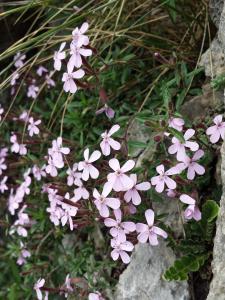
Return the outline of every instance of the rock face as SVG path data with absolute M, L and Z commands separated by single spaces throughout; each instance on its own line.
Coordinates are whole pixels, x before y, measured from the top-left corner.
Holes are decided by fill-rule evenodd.
M 221 74 L 225 72 L 225 2 L 220 0 L 211 0 L 210 3 L 210 10 L 212 18 L 218 28 L 218 35 L 213 41 L 209 49 L 203 54 L 200 62 L 200 66 L 204 66 L 206 76 L 213 77 L 214 77 Z
M 219 215 L 217 219 L 217 226 L 216 235 L 214 240 L 213 261 L 212 263 L 213 279 L 210 286 L 210 291 L 207 300 L 225 300 L 225 220 L 225 164 L 225 142 L 224 142 L 221 150 L 222 160 L 221 169 L 221 173 L 223 188 L 223 192 L 222 197 L 220 203 L 220 211 Z
M 144 244 L 137 245 L 130 264 L 120 277 L 119 283 L 115 295 L 114 300 L 189 300 L 189 295 L 187 282 L 167 282 L 161 279 L 161 277 L 166 268 L 170 266 L 174 262 L 175 258 L 172 250 L 168 249 L 164 241 L 161 241 L 160 246 L 154 247 Z

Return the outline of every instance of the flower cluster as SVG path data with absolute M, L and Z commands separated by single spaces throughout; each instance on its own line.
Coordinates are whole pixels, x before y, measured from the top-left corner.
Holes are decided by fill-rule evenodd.
M 85 34 L 89 26 L 86 22 L 82 24 L 81 28 L 76 27 L 72 33 L 72 40 L 70 44 L 70 57 L 67 64 L 67 71 L 63 73 L 62 81 L 64 82 L 63 88 L 65 92 L 69 92 L 73 94 L 77 91 L 77 87 L 76 80 L 84 77 L 85 73 L 83 69 L 79 69 L 82 65 L 85 58 L 92 55 L 92 50 L 87 47 L 89 43 L 89 38 Z M 62 62 L 66 57 L 66 53 L 64 50 L 66 44 L 64 41 L 60 46 L 59 50 L 54 53 L 54 70 L 60 71 L 62 66 Z M 74 71 L 74 69 L 75 68 L 78 70 Z

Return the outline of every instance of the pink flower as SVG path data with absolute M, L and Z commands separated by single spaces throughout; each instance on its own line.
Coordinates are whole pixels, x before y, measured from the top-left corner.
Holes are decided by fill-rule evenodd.
M 115 125 L 108 131 L 110 132 L 105 131 L 105 132 L 101 134 L 101 136 L 103 139 L 100 145 L 103 155 L 107 156 L 110 155 L 111 150 L 110 147 L 111 147 L 115 150 L 119 150 L 121 147 L 120 143 L 111 138 L 111 134 L 112 135 L 120 129 L 120 127 L 119 125 Z
M 12 75 L 10 83 L 11 87 L 12 86 L 16 85 L 16 82 L 19 77 L 19 73 L 18 72 L 14 72 Z
M 104 300 L 104 299 L 101 294 L 97 291 L 94 293 L 89 293 L 88 300 Z
M 9 177 L 5 176 L 4 177 L 0 182 L 0 192 L 3 193 L 7 190 L 8 190 L 8 188 L 6 184 L 6 182 L 8 178 Z
M 93 195 L 95 199 L 94 203 L 99 211 L 100 215 L 105 218 L 109 217 L 109 207 L 113 209 L 118 209 L 120 206 L 120 200 L 117 198 L 107 198 L 108 194 L 110 193 L 110 189 L 108 189 L 107 184 L 108 183 L 106 183 L 103 188 L 103 189 L 101 196 L 97 189 L 94 189 L 93 194 Z
M 28 112 L 26 111 L 24 111 L 20 114 L 19 119 L 25 122 L 28 122 L 29 116 Z
M 68 65 L 68 72 L 63 74 L 62 80 L 64 83 L 63 88 L 65 92 L 69 92 L 73 94 L 77 91 L 77 87 L 75 82 L 74 79 L 78 79 L 82 78 L 85 74 L 85 72 L 81 69 L 78 70 L 74 72 L 73 71 Z
M 72 35 L 73 40 L 74 44 L 78 46 L 79 47 L 83 46 L 81 45 L 85 45 L 85 46 L 89 44 L 89 40 L 87 36 L 83 34 L 88 30 L 89 25 L 86 21 L 85 23 L 83 23 L 80 29 L 77 27 L 73 30 Z
M 40 124 L 41 124 L 41 120 L 34 121 L 33 117 L 32 117 L 30 118 L 29 119 L 29 123 L 28 127 L 29 135 L 32 137 L 35 133 L 35 135 L 39 134 L 40 131 L 38 127 L 36 126 Z
M 67 291 L 65 294 L 65 298 L 69 297 L 68 296 L 69 291 L 70 293 L 73 292 L 73 289 L 71 285 L 71 279 L 69 274 L 67 274 L 64 285 L 66 286 L 64 287 L 68 290 Z
M 40 75 L 40 78 L 43 74 L 48 72 L 48 70 L 44 67 L 43 66 L 39 66 L 36 72 L 39 77 Z
M 168 197 L 173 198 L 175 198 L 177 194 L 175 190 L 170 189 L 166 189 L 166 193 Z
M 35 99 L 37 96 L 38 91 L 39 93 L 39 87 L 34 85 L 35 84 L 32 84 L 28 87 L 27 96 L 28 97 Z
M 177 153 L 177 159 L 179 160 L 183 159 L 186 155 L 185 148 L 189 148 L 192 151 L 196 151 L 199 149 L 199 145 L 195 142 L 194 142 L 188 140 L 195 134 L 195 130 L 191 129 L 189 129 L 185 132 L 184 137 L 185 142 L 183 143 L 178 139 L 175 137 L 172 138 L 172 141 L 173 145 L 172 145 L 168 148 L 168 152 L 171 154 L 173 154 Z
M 192 198 L 189 196 L 185 194 L 182 194 L 180 197 L 181 202 L 182 202 L 189 205 L 188 206 L 185 211 L 184 214 L 185 219 L 187 219 L 189 220 L 193 218 L 194 219 L 197 221 L 199 221 L 201 218 L 201 213 L 199 209 L 196 205 L 196 201 Z
M 46 74 L 45 78 L 48 88 L 52 87 L 50 86 L 55 87 L 56 83 L 55 85 L 55 81 L 50 77 L 52 77 L 54 72 L 52 71 L 51 70 L 50 74 Z
M 46 172 L 44 171 L 46 167 L 44 164 L 40 169 L 37 165 L 34 165 L 32 169 L 32 172 L 34 176 L 37 181 L 40 181 L 42 177 L 46 177 Z
M 183 129 L 184 123 L 185 123 L 183 119 L 179 118 L 170 118 L 169 121 L 169 127 L 171 127 L 179 131 L 182 131 Z
M 217 143 L 221 136 L 222 140 L 224 140 L 225 128 L 225 122 L 222 122 L 222 115 L 219 115 L 215 117 L 213 121 L 215 124 L 215 125 L 208 128 L 206 132 L 206 134 L 210 136 L 210 139 L 211 143 Z
M 166 239 L 168 235 L 167 234 L 165 231 L 160 228 L 156 226 L 154 226 L 154 211 L 150 209 L 149 209 L 145 211 L 145 215 L 147 222 L 148 225 L 141 223 L 137 223 L 136 226 L 136 231 L 139 232 L 138 239 L 140 243 L 146 243 L 149 239 L 149 243 L 154 246 L 157 245 L 158 245 L 158 235 L 161 236 Z
M 51 156 L 52 160 L 50 164 L 51 164 L 57 168 L 63 168 L 64 166 L 63 155 L 67 155 L 70 153 L 70 149 L 67 147 L 63 147 L 62 144 L 62 137 L 58 137 L 57 139 L 52 141 L 52 148 L 48 149 L 48 154 Z
M 48 164 L 45 168 L 45 171 L 46 173 L 51 175 L 52 177 L 56 177 L 58 174 L 57 168 L 56 168 L 52 158 L 50 156 L 48 160 Z
M 199 175 L 203 175 L 205 172 L 205 168 L 196 162 L 198 160 L 204 155 L 204 151 L 202 150 L 198 150 L 193 156 L 192 158 L 185 156 L 181 163 L 177 164 L 175 168 L 177 168 L 178 171 L 181 172 L 187 168 L 188 169 L 187 173 L 187 177 L 189 180 L 193 180 L 195 177 L 195 173 Z
M 26 155 L 27 153 L 26 145 L 24 144 L 19 144 L 17 140 L 17 136 L 14 134 L 10 137 L 10 141 L 13 145 L 11 147 L 11 151 L 15 153 L 19 153 L 21 155 Z
M 42 300 L 43 299 L 42 296 L 41 288 L 43 287 L 45 283 L 45 279 L 41 278 L 35 283 L 34 288 L 34 289 L 36 292 L 38 300 Z
M 74 67 L 79 68 L 80 68 L 82 64 L 82 58 L 81 56 L 87 57 L 92 55 L 92 50 L 83 48 L 77 46 L 72 42 L 70 46 L 71 51 L 70 52 L 71 56 L 68 63 L 72 70 Z
M 165 185 L 170 189 L 175 189 L 176 187 L 176 182 L 168 176 L 170 176 L 176 174 L 178 174 L 178 170 L 175 168 L 174 167 L 170 169 L 165 172 L 164 164 L 163 166 L 162 164 L 158 166 L 157 165 L 156 169 L 159 175 L 151 178 L 151 184 L 156 186 L 155 188 L 158 193 L 160 193 L 164 190 L 165 186 Z
M 7 169 L 7 165 L 5 163 L 5 158 L 0 158 L 0 175 L 2 175 L 3 171 Z
M 77 207 L 70 205 L 66 203 L 62 203 L 62 208 L 64 211 L 64 213 L 62 217 L 61 215 L 61 220 L 62 226 L 65 226 L 66 223 L 69 222 L 71 232 L 74 229 L 72 217 L 75 217 L 77 213 L 78 209 Z M 69 198 L 71 197 L 70 196 L 68 192 L 67 194 L 66 192 L 65 199 L 69 200 L 73 200 Z
M 2 148 L 0 150 L 0 158 L 4 158 L 7 157 L 8 153 L 8 148 L 6 147 Z
M 115 238 L 122 242 L 126 240 L 126 234 L 130 234 L 128 233 L 133 232 L 136 230 L 136 225 L 132 222 L 129 221 L 121 222 L 122 220 L 122 213 L 120 209 L 116 209 L 115 211 L 114 209 L 114 215 L 116 220 L 115 220 L 111 218 L 106 218 L 104 221 L 105 226 L 111 228 L 110 230 L 110 234 Z
M 90 178 L 89 177 L 93 178 L 94 179 L 98 178 L 99 174 L 99 171 L 91 164 L 94 162 L 99 159 L 101 155 L 100 151 L 97 150 L 92 153 L 89 158 L 89 149 L 87 148 L 84 152 L 84 161 L 79 162 L 78 166 L 78 170 L 80 171 L 84 171 L 82 173 L 82 179 L 86 181 Z
M 69 168 L 66 173 L 68 174 L 67 180 L 67 185 L 70 186 L 75 185 L 73 184 L 77 185 L 77 183 L 81 183 L 81 180 L 80 179 L 82 175 L 80 172 L 76 172 L 78 168 L 78 164 L 76 163 L 75 163 L 72 168 L 73 169 Z
M 79 201 L 81 199 L 88 199 L 89 197 L 89 193 L 85 187 L 84 186 L 81 180 L 79 180 L 81 181 L 76 183 L 76 186 L 77 184 L 78 188 L 74 189 L 74 196 L 75 194 L 74 199 L 75 201 Z
M 150 189 L 151 187 L 150 183 L 149 182 L 145 182 L 137 184 L 137 175 L 135 174 L 131 174 L 130 177 L 132 179 L 133 183 L 133 187 L 125 193 L 124 198 L 127 203 L 129 203 L 131 200 L 134 205 L 139 205 L 141 202 L 141 198 L 138 192 L 139 191 L 146 191 Z
M 98 115 L 104 112 L 109 119 L 110 119 L 114 118 L 115 112 L 113 109 L 106 104 L 104 106 L 97 111 L 96 110 L 96 115 Z
M 22 265 L 26 263 L 26 259 L 30 257 L 31 255 L 31 253 L 25 248 L 23 243 L 21 242 L 20 241 L 20 246 L 21 250 L 20 254 L 17 260 L 17 264 L 20 265 Z
M 23 67 L 24 64 L 23 59 L 24 61 L 26 57 L 25 53 L 24 55 L 19 52 L 14 56 L 14 64 L 16 68 L 20 68 Z
M 123 242 L 117 239 L 112 239 L 111 242 L 111 247 L 114 248 L 111 253 L 111 256 L 114 261 L 118 259 L 119 257 L 122 259 L 123 263 L 128 264 L 130 261 L 130 256 L 125 252 L 132 252 L 134 246 L 131 242 L 127 241 L 123 241 Z
M 60 46 L 59 51 L 55 51 L 53 59 L 54 59 L 54 69 L 58 71 L 62 70 L 61 69 L 61 65 L 62 66 L 61 60 L 65 59 L 66 55 L 65 51 L 62 50 L 65 48 L 66 43 L 64 41 Z
M 128 160 L 120 169 L 120 165 L 118 160 L 114 158 L 109 160 L 109 165 L 115 172 L 108 174 L 107 178 L 109 183 L 110 183 L 112 188 L 117 192 L 122 191 L 126 191 L 132 188 L 133 187 L 133 183 L 132 179 L 130 179 L 128 175 L 124 174 L 129 171 L 134 167 L 135 163 L 133 160 Z

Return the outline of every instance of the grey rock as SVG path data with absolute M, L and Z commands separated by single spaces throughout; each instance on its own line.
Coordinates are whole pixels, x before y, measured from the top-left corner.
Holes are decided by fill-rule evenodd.
M 210 0 L 209 5 L 209 9 L 211 18 L 214 23 L 217 27 L 218 29 L 219 27 L 221 14 L 223 9 L 224 1 L 225 0 Z
M 190 299 L 189 295 L 187 282 L 168 282 L 163 280 L 162 276 L 166 268 L 173 264 L 175 258 L 173 252 L 166 245 L 164 241 L 160 241 L 160 246 L 154 247 L 150 246 L 147 244 L 140 244 L 136 245 L 134 253 L 131 262 L 121 276 L 115 294 L 114 300 L 186 300 Z
M 218 28 L 218 33 L 217 35 L 211 44 L 209 49 L 203 54 L 201 59 L 199 65 L 204 67 L 206 76 L 212 77 L 212 78 L 225 72 L 225 2 L 220 0 L 214 0 L 210 2 L 210 8 L 212 18 L 217 26 Z
M 207 300 L 225 300 L 225 221 L 224 223 L 225 217 L 225 143 L 224 141 L 221 151 L 222 160 L 221 167 L 221 175 L 223 187 L 223 192 L 220 203 L 220 211 L 217 220 L 217 224 L 216 235 L 214 240 L 213 259 L 212 264 L 213 278 L 210 287 L 209 296 L 208 294 Z

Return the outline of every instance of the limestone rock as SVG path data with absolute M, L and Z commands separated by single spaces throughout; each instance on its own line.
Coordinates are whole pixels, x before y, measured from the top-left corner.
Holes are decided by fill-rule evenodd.
M 221 171 L 221 175 L 223 187 L 223 192 L 220 203 L 220 211 L 217 220 L 217 224 L 216 235 L 214 240 L 213 259 L 212 265 L 213 277 L 210 287 L 210 291 L 207 300 L 225 300 L 225 220 L 225 164 L 225 143 L 224 141 L 221 151 L 222 158 Z
M 149 246 L 149 244 L 140 244 L 136 245 L 134 253 L 131 262 L 121 276 L 115 294 L 114 300 L 190 300 L 187 282 L 169 282 L 165 281 L 161 278 L 166 268 L 173 264 L 175 258 L 172 250 L 167 247 L 164 241 L 160 241 L 160 245 L 156 247 Z
M 220 18 L 224 3 L 224 0 L 211 0 L 209 4 L 210 15 L 212 20 L 217 27 L 218 28 L 219 28 L 220 20 Z

